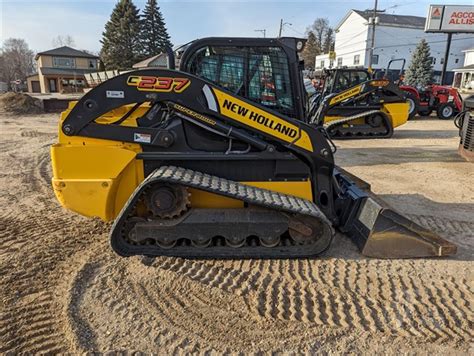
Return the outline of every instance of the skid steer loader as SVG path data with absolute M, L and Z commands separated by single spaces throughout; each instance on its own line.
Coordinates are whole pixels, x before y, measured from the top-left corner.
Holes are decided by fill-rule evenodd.
M 395 128 L 406 123 L 409 117 L 409 103 L 404 92 L 393 82 L 385 78 L 375 79 L 370 72 L 364 69 L 352 68 L 337 68 L 325 70 L 325 79 L 323 88 L 317 100 L 312 100 L 310 115 L 310 122 L 319 125 L 324 125 L 331 138 L 341 139 L 390 138 Z
M 316 256 L 329 247 L 336 228 L 352 238 L 364 255 L 385 258 L 401 258 L 427 256 L 447 256 L 456 253 L 456 246 L 419 226 L 394 211 L 372 193 L 369 185 L 334 165 L 333 149 L 323 127 L 310 126 L 306 115 L 307 107 L 298 54 L 303 48 L 303 41 L 292 38 L 267 39 L 229 38 L 206 38 L 190 43 L 180 57 L 180 71 L 174 70 L 173 52 L 168 55 L 170 69 L 136 70 L 113 78 L 97 86 L 62 114 L 59 127 L 59 142 L 51 147 L 54 192 L 63 206 L 83 215 L 114 221 L 110 234 L 111 246 L 119 255 L 178 256 L 192 258 L 296 258 Z

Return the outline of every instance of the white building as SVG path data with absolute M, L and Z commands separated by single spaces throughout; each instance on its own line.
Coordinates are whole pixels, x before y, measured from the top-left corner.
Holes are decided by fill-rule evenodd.
M 442 69 L 446 44 L 447 35 L 440 33 L 424 33 L 425 18 L 416 16 L 394 15 L 382 13 L 377 13 L 377 20 L 374 49 L 374 55 L 372 65 L 373 69 L 382 69 L 387 67 L 388 62 L 392 59 L 403 58 L 407 60 L 406 67 L 408 66 L 412 53 L 422 37 L 429 43 L 433 60 L 434 73 L 439 75 Z M 373 15 L 373 11 L 350 10 L 335 28 L 335 60 L 330 60 L 328 54 L 316 56 L 316 69 L 344 66 L 351 67 L 359 66 L 368 67 L 372 33 L 369 20 Z M 447 71 L 452 71 L 455 68 L 459 68 L 464 59 L 464 50 L 472 47 L 474 40 L 471 34 L 457 34 L 453 35 L 447 67 Z M 398 67 L 393 66 L 394 70 L 401 67 L 398 62 Z
M 474 48 L 472 48 L 467 50 L 463 51 L 465 53 L 464 64 L 463 68 L 458 68 L 454 69 L 454 77 L 453 86 L 459 89 L 464 92 L 474 92 Z

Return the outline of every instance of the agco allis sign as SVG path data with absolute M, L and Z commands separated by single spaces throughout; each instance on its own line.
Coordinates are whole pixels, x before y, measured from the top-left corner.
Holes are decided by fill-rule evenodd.
M 149 76 L 129 76 L 127 80 L 127 85 L 135 87 L 140 91 L 161 92 L 171 92 L 180 93 L 184 91 L 191 83 L 190 79 L 184 78 L 163 77 Z
M 467 11 L 461 12 L 463 11 L 458 11 L 460 12 L 453 12 L 450 17 L 449 22 L 450 25 L 473 25 L 474 23 L 474 11 L 469 12 Z

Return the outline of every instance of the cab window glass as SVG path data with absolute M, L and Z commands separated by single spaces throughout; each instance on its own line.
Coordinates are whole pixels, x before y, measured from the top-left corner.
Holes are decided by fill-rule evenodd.
M 219 47 L 209 46 L 196 51 L 187 66 L 186 70 L 212 82 L 236 94 L 247 98 L 255 102 L 291 116 L 294 114 L 294 108 L 290 82 L 288 60 L 282 49 L 278 47 L 241 47 L 225 46 Z

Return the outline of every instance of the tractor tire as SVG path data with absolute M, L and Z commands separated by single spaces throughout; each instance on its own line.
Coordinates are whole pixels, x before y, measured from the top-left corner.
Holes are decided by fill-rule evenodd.
M 406 100 L 409 104 L 409 107 L 408 120 L 412 120 L 417 113 L 419 105 L 419 100 L 416 96 L 411 93 L 407 93 L 406 96 Z
M 418 115 L 421 116 L 425 117 L 430 116 L 433 110 L 432 109 L 424 108 L 423 107 L 418 110 Z
M 453 104 L 451 103 L 444 103 L 440 105 L 439 105 L 437 109 L 437 115 L 439 119 L 446 120 L 453 118 L 455 115 L 456 110 Z

